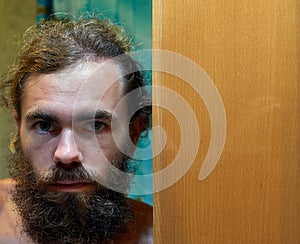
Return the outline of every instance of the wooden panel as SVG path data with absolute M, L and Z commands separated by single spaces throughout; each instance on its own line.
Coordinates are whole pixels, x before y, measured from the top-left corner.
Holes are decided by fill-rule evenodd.
M 190 170 L 175 184 L 163 191 L 156 193 L 154 198 L 155 234 L 155 243 L 300 243 L 300 175 L 298 151 L 300 147 L 299 114 L 299 53 L 299 6 L 296 0 L 247 0 L 243 1 L 197 0 L 174 1 L 170 0 L 155 0 L 153 4 L 153 48 L 173 51 L 192 59 L 206 71 L 214 82 L 223 100 L 227 118 L 227 132 L 225 148 L 217 166 L 210 176 L 202 182 L 197 179 L 210 143 L 211 129 L 209 116 L 203 101 L 191 87 L 174 76 L 154 72 L 153 85 L 162 85 L 175 91 L 187 100 L 194 110 L 199 122 L 201 141 L 198 155 Z M 162 153 L 154 159 L 154 170 L 158 171 L 170 164 L 178 152 L 180 143 L 180 129 L 171 112 L 154 106 L 153 124 L 164 128 L 167 138 L 167 144 Z M 154 104 L 158 103 L 163 95 L 153 93 Z M 154 149 L 156 141 L 160 141 L 162 135 L 154 133 Z M 190 120 L 185 116 L 183 110 L 181 119 Z

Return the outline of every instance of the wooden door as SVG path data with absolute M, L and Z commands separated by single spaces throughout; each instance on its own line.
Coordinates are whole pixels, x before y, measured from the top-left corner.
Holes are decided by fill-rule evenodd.
M 273 243 L 300 243 L 300 201 L 299 136 L 299 105 L 300 101 L 299 90 L 299 45 L 300 41 L 299 22 L 299 0 L 256 0 L 234 1 L 206 0 L 153 0 L 153 48 L 168 50 L 188 57 L 207 72 L 217 89 L 222 99 L 226 114 L 227 127 L 225 144 L 221 157 L 212 173 L 203 181 L 199 181 L 198 176 L 209 147 L 212 133 L 211 118 L 203 100 L 191 86 L 174 75 L 157 72 L 153 74 L 153 85 L 166 87 L 181 95 L 193 109 L 198 121 L 201 138 L 197 156 L 192 165 L 182 178 L 168 188 L 154 194 L 155 243 Z M 154 170 L 157 172 L 171 164 L 180 150 L 181 128 L 172 111 L 154 105 L 153 126 L 162 126 L 164 133 L 153 133 L 153 147 L 159 144 L 164 134 L 167 141 L 163 150 L 154 160 Z M 153 103 L 158 105 L 165 94 L 153 92 Z M 182 111 L 181 119 L 187 121 L 191 118 Z M 191 138 L 190 145 L 198 143 Z

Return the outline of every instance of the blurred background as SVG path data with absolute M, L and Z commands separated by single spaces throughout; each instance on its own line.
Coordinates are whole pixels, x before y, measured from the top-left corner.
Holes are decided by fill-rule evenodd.
M 0 42 L 1 53 L 0 60 L 0 70 L 1 74 L 13 63 L 19 50 L 18 42 L 26 29 L 30 26 L 43 20 L 47 20 L 50 15 L 54 14 L 60 17 L 85 16 L 91 15 L 92 13 L 100 16 L 104 18 L 109 18 L 114 22 L 124 27 L 130 34 L 132 39 L 135 44 L 135 50 L 144 49 L 151 49 L 152 33 L 152 1 L 148 0 L 58 0 L 28 0 L 24 1 L 12 0 L 0 0 L 0 31 L 1 29 Z M 9 177 L 6 167 L 6 159 L 9 152 L 9 144 L 15 130 L 15 124 L 11 112 L 0 110 L 0 178 Z M 152 160 L 142 160 L 138 162 L 137 174 L 151 174 L 152 170 Z M 152 195 L 144 195 L 138 196 L 134 195 L 130 195 L 130 197 L 138 199 L 152 205 Z M 151 144 L 150 140 L 151 132 L 148 137 L 142 138 L 139 142 L 138 146 L 143 148 Z M 152 181 L 146 181 L 138 185 L 133 185 L 131 189 L 138 187 L 143 188 L 143 185 L 152 185 Z M 146 75 L 148 84 L 151 84 L 151 74 L 149 71 Z M 151 146 L 149 149 L 151 155 Z

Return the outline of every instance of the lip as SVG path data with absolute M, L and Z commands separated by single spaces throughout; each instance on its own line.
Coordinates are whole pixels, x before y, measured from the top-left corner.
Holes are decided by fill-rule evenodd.
M 50 191 L 57 192 L 88 192 L 93 190 L 94 189 L 94 185 L 90 183 L 84 182 L 77 182 L 65 181 L 63 182 L 59 182 L 54 184 L 50 184 L 48 187 L 49 192 Z

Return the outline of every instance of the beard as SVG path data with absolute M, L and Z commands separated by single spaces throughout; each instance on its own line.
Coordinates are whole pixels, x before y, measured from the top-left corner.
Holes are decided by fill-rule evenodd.
M 124 194 L 113 191 L 102 186 L 98 180 L 100 176 L 93 172 L 89 172 L 79 164 L 69 169 L 56 166 L 38 177 L 30 161 L 29 153 L 23 152 L 19 137 L 14 144 L 15 151 L 12 155 L 9 161 L 9 167 L 11 175 L 16 181 L 16 185 L 15 190 L 11 193 L 12 199 L 17 207 L 17 211 L 21 217 L 21 224 L 22 233 L 28 236 L 36 243 L 111 243 L 119 237 L 130 231 L 133 227 L 134 217 L 129 203 Z M 77 180 L 83 182 L 87 182 L 94 185 L 96 190 L 91 193 L 63 192 L 48 192 L 44 190 L 44 185 L 51 184 L 65 180 Z M 120 154 L 109 161 L 122 168 L 126 167 L 127 158 Z M 128 181 L 122 182 L 122 179 L 118 179 L 120 184 L 129 185 Z

